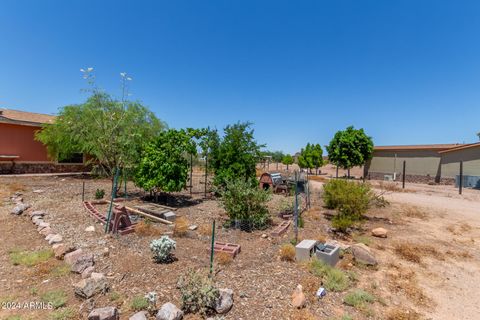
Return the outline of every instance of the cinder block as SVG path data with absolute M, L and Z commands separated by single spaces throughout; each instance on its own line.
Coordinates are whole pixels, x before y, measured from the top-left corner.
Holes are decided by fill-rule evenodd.
M 339 260 L 339 249 L 341 249 L 337 246 L 326 244 L 324 245 L 318 245 L 316 248 L 315 253 L 317 258 L 325 263 L 330 265 L 331 266 L 335 266 Z
M 176 214 L 174 212 L 170 211 L 169 211 L 167 212 L 166 212 L 162 214 L 164 219 L 168 220 L 169 221 L 175 221 L 176 217 Z
M 319 242 L 315 240 L 304 240 L 297 244 L 295 248 L 296 254 L 296 261 L 300 262 L 302 261 L 309 260 L 311 256 L 315 253 L 315 245 Z

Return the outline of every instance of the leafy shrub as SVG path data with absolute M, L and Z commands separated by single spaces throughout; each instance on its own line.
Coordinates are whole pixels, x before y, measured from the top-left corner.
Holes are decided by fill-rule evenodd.
M 203 315 L 206 315 L 210 313 L 216 300 L 219 295 L 219 291 L 214 285 L 213 281 L 207 276 L 199 272 L 192 271 L 188 271 L 185 275 L 181 276 L 176 286 L 181 290 L 182 309 L 187 313 L 199 313 Z
M 281 260 L 288 261 L 295 261 L 295 246 L 289 243 L 286 243 L 282 245 L 280 249 L 280 256 Z
M 161 238 L 156 240 L 152 240 L 150 244 L 150 248 L 153 254 L 153 257 L 156 262 L 163 263 L 171 262 L 173 260 L 173 256 L 172 252 L 176 247 L 176 242 L 167 236 L 162 236 Z
M 359 289 L 357 289 L 347 294 L 344 298 L 344 303 L 347 305 L 352 306 L 356 308 L 362 307 L 367 303 L 372 303 L 375 301 L 375 297 L 369 293 L 363 290 Z
M 343 272 L 328 265 L 317 259 L 314 258 L 309 261 L 308 266 L 309 271 L 313 274 L 323 279 L 324 286 L 327 290 L 336 291 L 342 291 L 348 288 L 350 284 L 349 277 Z
M 145 310 L 148 308 L 149 304 L 148 299 L 143 296 L 135 296 L 132 300 L 130 304 L 130 307 L 132 311 L 140 311 Z
M 252 186 L 252 184 L 243 180 L 238 179 L 233 181 L 227 181 L 225 188 L 220 191 L 221 195 L 221 202 L 229 217 L 229 223 L 239 223 L 248 231 L 254 229 L 265 229 L 270 222 L 269 212 L 266 204 L 271 195 L 268 191 L 262 190 L 256 186 Z
M 356 222 L 360 221 L 372 204 L 379 206 L 385 206 L 387 203 L 382 196 L 376 195 L 372 190 L 369 184 L 363 183 L 358 183 L 340 179 L 333 179 L 324 184 L 323 194 L 323 198 L 325 206 L 330 209 L 337 209 L 338 213 L 333 219 L 332 222 L 333 227 L 344 232 Z
M 105 195 L 105 190 L 103 189 L 97 189 L 95 193 L 95 199 L 103 199 Z

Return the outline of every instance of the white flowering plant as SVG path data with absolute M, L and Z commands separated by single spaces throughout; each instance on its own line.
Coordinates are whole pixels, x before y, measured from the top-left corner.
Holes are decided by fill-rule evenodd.
M 150 244 L 150 248 L 153 254 L 154 260 L 159 263 L 167 263 L 173 261 L 173 255 L 172 251 L 176 249 L 176 242 L 167 236 L 162 236 L 160 239 L 152 240 Z

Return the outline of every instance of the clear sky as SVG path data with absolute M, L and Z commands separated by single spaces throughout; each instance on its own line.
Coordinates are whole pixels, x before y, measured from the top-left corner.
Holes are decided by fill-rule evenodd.
M 480 128 L 480 1 L 400 0 L 395 1 L 377 0 L 249 1 L 245 0 L 171 1 L 74 1 L 2 0 L 0 4 L 0 107 L 54 114 L 63 105 L 83 102 L 86 97 L 80 90 L 86 87 L 79 70 L 83 67 L 95 67 L 98 85 L 120 96 L 120 71 L 132 75 L 131 98 L 140 100 L 172 127 L 223 127 L 227 124 L 247 120 L 254 122 L 257 139 L 273 150 L 295 152 L 308 142 L 327 144 L 336 131 L 350 125 L 364 128 L 377 145 L 470 142 L 478 140 L 475 134 Z

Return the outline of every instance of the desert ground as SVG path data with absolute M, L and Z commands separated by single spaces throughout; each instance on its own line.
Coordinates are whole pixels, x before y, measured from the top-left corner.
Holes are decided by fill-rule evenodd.
M 198 229 L 179 234 L 172 227 L 159 223 L 142 224 L 143 228 L 134 233 L 121 236 L 104 234 L 103 227 L 88 215 L 82 204 L 82 182 L 86 184 L 86 199 L 93 199 L 96 189 L 110 190 L 110 180 L 85 177 L 42 176 L 28 177 L 0 177 L 0 298 L 3 307 L 9 302 L 48 301 L 48 292 L 62 291 L 66 299 L 56 310 L 40 310 L 5 308 L 0 309 L 0 319 L 86 319 L 90 310 L 96 307 L 118 306 L 123 320 L 135 313 L 132 301 L 152 291 L 159 293 L 158 306 L 169 301 L 180 307 L 180 294 L 176 284 L 179 277 L 189 269 L 209 270 L 209 249 L 212 220 L 217 220 L 216 239 L 241 245 L 241 253 L 231 261 L 214 260 L 214 279 L 219 288 L 231 288 L 234 293 L 234 306 L 222 319 L 436 319 L 478 319 L 480 305 L 480 191 L 465 189 L 461 196 L 454 187 L 408 184 L 404 191 L 399 184 L 371 181 L 375 191 L 389 201 L 388 206 L 370 209 L 362 226 L 348 235 L 333 232 L 329 219 L 333 212 L 324 208 L 321 196 L 323 183 L 335 168 L 322 168 L 323 174 L 311 180 L 311 208 L 303 213 L 304 227 L 299 229 L 299 239 L 334 240 L 344 248 L 343 257 L 336 267 L 348 276 L 348 289 L 328 292 L 321 300 L 314 295 L 323 282 L 306 264 L 281 260 L 279 253 L 281 246 L 294 238 L 293 227 L 280 237 L 270 236 L 273 229 L 284 220 L 277 216 L 285 202 L 292 202 L 293 198 L 274 194 L 269 204 L 273 225 L 267 230 L 248 232 L 222 227 L 227 215 L 214 197 L 204 199 L 202 194 L 190 196 L 188 191 L 174 195 L 168 205 L 176 208 L 176 214 L 190 225 L 197 225 Z M 82 279 L 79 274 L 72 273 L 63 261 L 50 257 L 32 265 L 13 263 L 14 252 L 37 252 L 51 247 L 37 231 L 29 216 L 31 210 L 45 210 L 45 219 L 67 244 L 93 253 L 95 257 L 95 271 L 106 274 L 110 291 L 87 300 L 74 296 L 73 285 Z M 167 233 L 177 242 L 176 261 L 169 264 L 157 264 L 152 259 L 149 242 Z M 372 267 L 356 263 L 348 247 L 356 243 L 365 243 L 379 264 Z M 372 295 L 374 300 L 354 307 L 343 303 L 347 294 L 360 288 Z M 291 295 L 297 284 L 302 284 L 307 298 L 307 306 L 299 311 L 291 306 Z M 9 213 L 14 206 L 10 198 L 16 192 L 21 193 L 24 202 L 33 206 L 18 217 Z M 142 202 L 143 192 L 130 183 L 128 189 L 128 206 Z M 388 230 L 388 238 L 372 237 L 371 230 L 380 226 Z M 94 225 L 95 231 L 89 232 L 84 229 Z M 201 319 L 189 314 L 186 319 Z

